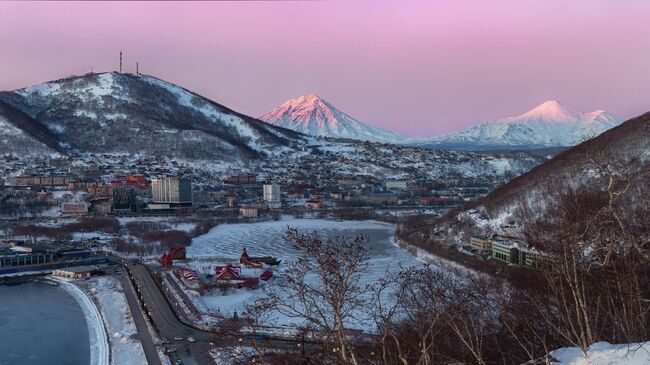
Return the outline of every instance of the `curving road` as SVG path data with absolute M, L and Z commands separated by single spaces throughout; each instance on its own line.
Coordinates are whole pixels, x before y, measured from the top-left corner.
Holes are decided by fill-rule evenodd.
M 172 307 L 172 305 L 156 283 L 146 266 L 142 264 L 125 261 L 121 263 L 126 267 L 128 274 L 129 288 L 135 288 L 136 293 L 131 290 L 131 295 L 137 296 L 144 307 L 144 311 L 156 328 L 161 338 L 174 342 L 170 346 L 177 349 L 177 354 L 184 363 L 194 365 L 215 364 L 209 352 L 212 347 L 224 347 L 244 345 L 253 347 L 261 344 L 255 340 L 248 340 L 240 337 L 239 333 L 230 333 L 224 328 L 218 329 L 212 332 L 193 327 L 181 321 Z M 262 341 L 265 348 L 270 348 L 288 350 L 296 349 L 298 347 L 313 346 L 309 342 L 274 338 L 268 338 Z M 187 342 L 187 337 L 192 337 L 197 341 L 193 343 Z M 182 336 L 183 340 L 172 340 Z M 149 364 L 159 364 L 154 362 Z

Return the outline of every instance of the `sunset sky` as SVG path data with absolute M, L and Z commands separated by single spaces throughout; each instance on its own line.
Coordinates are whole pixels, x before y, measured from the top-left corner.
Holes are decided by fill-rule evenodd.
M 650 110 L 650 1 L 551 0 L 527 1 L 375 1 L 315 1 L 158 3 L 152 2 L 64 3 L 0 2 L 0 89 L 8 90 L 84 72 L 117 70 L 119 50 L 123 50 L 126 71 L 134 71 L 136 59 L 144 72 L 178 84 L 246 114 L 259 116 L 290 98 L 314 92 L 363 122 L 415 136 L 439 134 L 487 120 L 519 114 L 548 99 L 556 99 L 583 112 L 601 108 L 627 118 Z

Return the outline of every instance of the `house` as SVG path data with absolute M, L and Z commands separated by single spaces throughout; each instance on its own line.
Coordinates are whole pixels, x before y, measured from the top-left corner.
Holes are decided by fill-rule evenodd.
M 226 287 L 240 288 L 247 287 L 251 287 L 259 284 L 259 277 L 243 277 L 241 274 L 241 266 L 225 265 L 227 266 L 215 266 L 215 278 L 219 286 Z
M 240 273 L 241 273 L 241 266 L 225 265 L 227 266 L 215 266 L 215 280 L 237 280 L 241 279 Z

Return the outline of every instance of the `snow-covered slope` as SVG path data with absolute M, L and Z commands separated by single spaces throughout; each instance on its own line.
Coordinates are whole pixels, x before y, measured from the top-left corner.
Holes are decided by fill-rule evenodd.
M 558 361 L 553 363 L 559 365 L 646 365 L 650 364 L 650 342 L 627 344 L 620 344 L 616 345 L 605 342 L 599 342 L 592 345 L 589 349 L 586 355 L 579 348 L 573 347 L 559 349 L 551 352 L 551 356 Z
M 58 154 L 59 147 L 57 143 L 51 143 L 47 141 L 53 139 L 47 129 L 42 127 L 35 121 L 28 116 L 12 107 L 0 101 L 0 154 L 10 154 L 16 156 L 41 156 L 45 154 L 53 155 Z
M 474 149 L 497 149 L 559 147 L 565 147 L 572 146 L 594 137 L 622 123 L 622 119 L 602 110 L 586 113 L 582 113 L 572 109 L 554 100 L 550 100 L 521 115 L 483 123 L 441 136 L 429 138 L 417 144 L 432 147 Z
M 617 197 L 617 204 L 630 208 L 618 214 L 630 225 L 644 215 L 635 213 L 634 207 L 645 207 L 639 201 L 650 194 L 650 187 L 648 183 L 650 167 L 650 112 L 622 123 L 598 136 L 566 150 L 544 163 L 492 191 L 478 205 L 459 214 L 459 218 L 473 220 L 476 226 L 493 231 L 507 232 L 511 228 L 521 227 L 533 220 L 543 217 L 548 208 L 560 203 L 562 198 L 567 194 L 604 191 L 610 183 L 607 170 L 612 172 L 616 184 L 626 183 L 625 193 Z
M 260 117 L 260 119 L 269 123 L 309 135 L 323 137 L 346 138 L 370 141 L 393 143 L 404 143 L 411 139 L 401 134 L 365 124 L 337 109 L 324 99 L 312 94 L 289 100 L 272 111 Z
M 286 152 L 303 144 L 308 138 L 292 131 L 276 127 L 237 112 L 176 85 L 151 76 L 111 72 L 66 78 L 10 92 L 0 92 L 0 101 L 13 110 L 23 114 L 31 124 L 33 130 L 42 134 L 41 142 L 60 147 L 69 152 L 114 153 L 137 153 L 225 161 L 243 158 L 255 158 Z M 24 127 L 13 118 L 6 118 L 8 122 L 30 134 Z

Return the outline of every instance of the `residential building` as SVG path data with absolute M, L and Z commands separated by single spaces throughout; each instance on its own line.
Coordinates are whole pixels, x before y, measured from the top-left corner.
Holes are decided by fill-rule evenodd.
M 192 206 L 192 185 L 190 180 L 177 177 L 172 177 L 164 176 L 159 178 L 153 179 L 151 184 L 152 190 L 153 202 L 160 204 L 170 204 L 170 206 Z
M 112 188 L 113 192 L 113 208 L 116 210 L 131 210 L 136 204 L 136 196 L 134 188 L 130 186 L 116 186 Z
M 240 215 L 244 217 L 251 218 L 257 218 L 258 216 L 258 209 L 256 206 L 252 206 L 244 205 L 239 208 Z
M 265 202 L 270 203 L 280 203 L 281 199 L 280 188 L 280 186 L 276 184 L 267 184 L 263 185 L 263 198 Z
M 490 253 L 492 250 L 492 241 L 487 237 L 471 237 L 470 240 L 470 246 L 481 253 Z
M 72 201 L 68 202 L 63 202 L 60 206 L 62 215 L 84 215 L 88 213 L 88 209 L 89 205 L 87 202 L 81 201 Z
M 251 173 L 239 173 L 237 174 L 229 176 L 224 182 L 227 184 L 242 185 L 256 184 L 256 175 L 255 175 Z
M 407 187 L 407 181 L 405 180 L 386 180 L 384 183 L 384 187 L 388 190 L 405 190 Z

